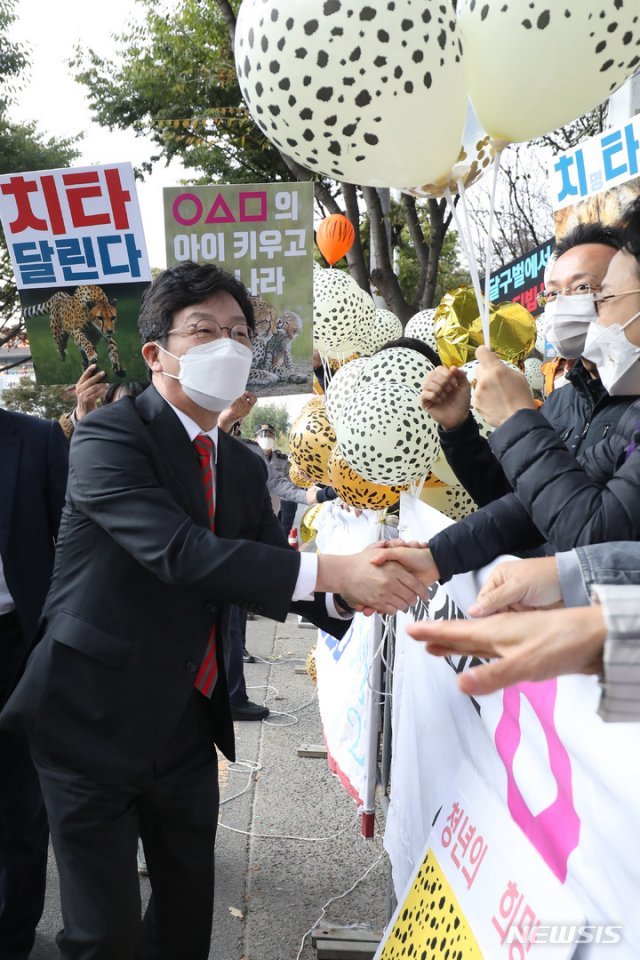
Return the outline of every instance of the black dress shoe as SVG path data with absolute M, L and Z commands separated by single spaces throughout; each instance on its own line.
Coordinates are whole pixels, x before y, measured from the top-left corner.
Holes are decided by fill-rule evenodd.
M 231 712 L 233 720 L 239 720 L 257 721 L 265 719 L 270 712 L 268 707 L 248 701 L 241 705 L 231 705 Z
M 247 651 L 246 647 L 243 647 L 243 663 L 256 663 L 256 658 L 251 654 Z

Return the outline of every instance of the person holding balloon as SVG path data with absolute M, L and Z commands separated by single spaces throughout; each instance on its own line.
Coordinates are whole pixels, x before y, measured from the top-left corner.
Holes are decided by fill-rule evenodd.
M 559 354 L 570 359 L 573 365 L 567 376 L 567 390 L 553 392 L 545 401 L 541 410 L 575 456 L 594 445 L 613 428 L 634 398 L 627 396 L 611 396 L 602 383 L 595 364 L 581 356 L 592 316 L 589 310 L 589 293 L 599 291 L 612 258 L 622 245 L 619 229 L 596 223 L 578 225 L 557 244 L 552 262 L 548 265 L 544 295 L 546 337 L 553 343 Z M 487 439 L 481 436 L 477 422 L 471 413 L 471 388 L 467 378 L 457 367 L 442 367 L 427 376 L 421 396 L 422 407 L 438 422 L 441 446 L 447 460 L 460 482 L 480 507 L 511 491 L 511 486 Z M 512 374 L 510 400 L 501 412 L 495 411 L 497 427 L 517 408 L 534 406 L 528 386 L 519 376 Z
M 623 248 L 613 257 L 599 292 L 588 294 L 591 316 L 583 354 L 596 364 L 605 387 L 611 395 L 635 398 L 608 436 L 575 457 L 543 414 L 521 401 L 520 374 L 510 370 L 486 347 L 478 348 L 479 370 L 474 402 L 481 415 L 492 424 L 501 423 L 488 440 L 514 490 L 431 538 L 429 549 L 415 555 L 417 576 L 444 582 L 457 573 L 479 569 L 501 554 L 539 550 L 545 543 L 550 551 L 565 550 L 584 544 L 640 538 L 640 393 L 640 199 L 636 200 L 621 221 Z M 396 557 L 393 548 L 384 551 L 385 556 Z M 375 562 L 385 562 L 382 555 Z

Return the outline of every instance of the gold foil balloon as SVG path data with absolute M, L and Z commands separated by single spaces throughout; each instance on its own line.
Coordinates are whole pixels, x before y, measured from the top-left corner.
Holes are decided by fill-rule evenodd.
M 289 477 L 292 483 L 301 488 L 304 489 L 308 488 L 314 484 L 314 481 L 305 473 L 291 460 L 289 467 Z
M 338 446 L 335 446 L 329 459 L 328 468 L 329 484 L 333 487 L 344 502 L 355 508 L 379 510 L 394 504 L 399 500 L 401 492 L 408 487 L 399 485 L 387 486 L 373 483 L 364 479 L 352 469 L 344 458 Z
M 289 434 L 290 456 L 296 466 L 314 480 L 327 484 L 327 466 L 330 454 L 336 442 L 336 436 L 333 427 L 329 421 L 324 403 L 318 398 L 312 398 L 305 406 L 295 421 Z
M 440 357 L 446 366 L 461 366 L 475 359 L 476 348 L 484 343 L 481 320 L 475 295 L 472 289 L 463 287 L 447 292 L 436 310 L 434 321 L 434 329 Z M 502 359 L 515 364 L 523 362 L 535 345 L 537 331 L 534 317 L 520 304 L 512 302 L 490 304 L 490 348 Z
M 302 517 L 300 524 L 300 539 L 303 544 L 309 543 L 315 538 L 317 531 L 317 525 L 318 515 L 323 504 L 316 503 L 307 510 Z

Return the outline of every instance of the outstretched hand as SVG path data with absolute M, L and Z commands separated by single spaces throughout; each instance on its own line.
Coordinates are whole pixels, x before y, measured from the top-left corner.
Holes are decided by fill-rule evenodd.
M 521 611 L 562 605 L 562 595 L 555 557 L 545 557 L 521 560 L 507 561 L 496 566 L 479 593 L 476 602 L 469 609 L 469 613 L 473 618 L 511 610 Z
M 473 405 L 483 419 L 493 426 L 498 427 L 517 411 L 524 408 L 535 409 L 534 398 L 525 376 L 516 369 L 503 363 L 497 355 L 485 346 L 479 346 L 476 351 L 476 357 L 480 362 L 476 374 L 477 379 L 474 392 Z
M 420 396 L 421 408 L 426 412 L 445 430 L 450 430 L 464 423 L 470 413 L 470 400 L 471 392 L 468 380 L 464 372 L 454 366 L 449 368 L 441 366 L 436 368 L 427 375 Z
M 318 574 L 316 590 L 338 593 L 353 607 L 367 614 L 375 613 L 391 614 L 413 607 L 419 599 L 425 599 L 428 587 L 420 576 L 415 573 L 409 562 L 401 563 L 396 558 L 405 550 L 412 552 L 407 548 L 388 550 L 374 543 L 356 555 L 340 556 L 318 555 Z M 382 553 L 386 558 L 379 563 L 374 561 Z
M 458 675 L 458 685 L 462 692 L 472 695 L 488 694 L 519 682 L 544 680 L 570 673 L 596 674 L 603 671 L 602 654 L 606 630 L 600 606 L 591 606 L 568 609 L 502 613 L 483 620 L 424 621 L 407 626 L 407 631 L 415 640 L 426 641 L 426 652 L 436 656 L 463 654 L 485 658 L 499 657 L 493 662 L 466 670 Z
M 419 596 L 425 599 L 428 588 L 438 578 L 439 574 L 426 542 L 394 540 L 376 542 L 370 546 L 362 553 L 368 554 L 370 563 L 376 566 L 381 567 L 388 563 L 397 563 L 416 576 L 423 589 Z M 366 615 L 379 612 L 367 605 L 360 604 L 355 607 Z

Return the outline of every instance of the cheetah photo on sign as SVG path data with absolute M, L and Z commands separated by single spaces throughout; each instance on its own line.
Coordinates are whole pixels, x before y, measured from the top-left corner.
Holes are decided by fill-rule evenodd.
M 117 316 L 116 299 L 110 301 L 103 289 L 96 285 L 78 286 L 73 295 L 60 290 L 43 303 L 24 309 L 25 319 L 37 316 L 49 316 L 51 332 L 61 360 L 66 361 L 66 348 L 70 336 L 80 350 L 83 370 L 91 364 L 100 365 L 95 345 L 101 336 L 106 342 L 109 359 L 115 375 L 121 378 L 126 377 L 126 371 L 121 367 L 115 335 L 115 328 Z

